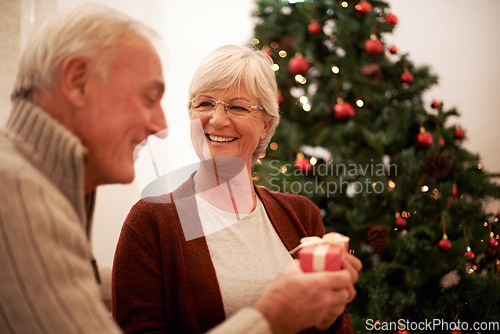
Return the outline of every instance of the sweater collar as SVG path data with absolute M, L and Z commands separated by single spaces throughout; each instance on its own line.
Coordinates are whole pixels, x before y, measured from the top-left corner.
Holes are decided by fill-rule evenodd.
M 12 111 L 5 127 L 14 135 L 14 140 L 20 152 L 38 169 L 45 175 L 59 188 L 75 209 L 88 234 L 90 230 L 91 221 L 95 198 L 94 192 L 86 196 L 84 194 L 84 182 L 85 160 L 87 151 L 78 138 L 43 110 L 27 100 L 19 99 L 14 102 Z

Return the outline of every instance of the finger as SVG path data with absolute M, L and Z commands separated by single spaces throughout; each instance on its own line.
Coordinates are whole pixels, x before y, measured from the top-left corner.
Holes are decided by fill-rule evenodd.
M 347 254 L 343 262 L 343 269 L 344 269 L 348 270 L 351 275 L 352 281 L 354 284 L 358 279 L 359 275 L 358 272 L 361 268 L 362 266 L 360 261 L 355 257 L 349 254 Z
M 353 255 L 349 253 L 347 253 L 345 258 L 352 266 L 356 271 L 360 271 L 362 268 L 362 263 L 358 258 Z
M 331 272 L 328 271 L 318 272 L 314 274 L 322 275 L 322 279 L 326 280 L 327 286 L 329 290 L 335 290 L 344 289 L 348 287 L 353 285 L 351 279 L 351 275 L 348 270 L 344 269 L 339 271 Z
M 342 267 L 343 270 L 347 270 L 349 273 L 351 277 L 351 280 L 353 283 L 357 281 L 358 277 L 358 273 L 351 264 L 348 260 L 344 260 Z
M 340 289 L 332 290 L 331 293 L 332 306 L 340 306 L 344 307 L 349 301 L 352 296 L 352 294 L 347 287 L 343 289 Z

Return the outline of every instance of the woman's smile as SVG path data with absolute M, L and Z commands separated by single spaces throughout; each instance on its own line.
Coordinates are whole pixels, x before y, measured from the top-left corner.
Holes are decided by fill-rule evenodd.
M 235 141 L 238 138 L 234 137 L 231 137 L 218 135 L 206 134 L 207 137 L 210 142 L 221 143 L 227 143 Z

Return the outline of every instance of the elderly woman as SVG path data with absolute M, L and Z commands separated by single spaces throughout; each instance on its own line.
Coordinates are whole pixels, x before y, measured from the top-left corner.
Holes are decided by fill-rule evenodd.
M 269 57 L 260 51 L 233 46 L 226 46 L 215 50 L 200 65 L 193 78 L 189 92 L 189 113 L 191 117 L 191 134 L 194 147 L 201 161 L 199 170 L 175 191 L 167 195 L 140 200 L 132 209 L 124 224 L 115 255 L 113 281 L 114 316 L 125 332 L 150 332 L 195 333 L 204 332 L 250 307 L 259 308 L 266 288 L 293 260 L 289 252 L 299 244 L 302 237 L 321 236 L 325 233 L 319 209 L 306 197 L 275 192 L 254 185 L 251 179 L 251 167 L 267 146 L 279 122 L 276 81 Z M 361 266 L 359 260 L 348 254 L 343 271 L 331 275 L 344 275 L 348 278 L 342 288 L 330 288 L 336 291 L 330 308 L 322 311 L 329 314 L 315 327 L 331 332 L 352 333 L 352 326 L 345 310 L 345 304 L 355 296 L 354 285 Z M 238 321 L 233 321 L 231 333 L 242 332 Z M 330 276 L 331 281 L 342 281 L 341 276 Z M 293 322 L 295 317 L 290 315 L 284 322 Z M 295 285 L 289 284 L 290 294 Z M 302 303 L 298 294 L 295 302 Z M 304 274 L 303 280 L 307 280 L 309 274 Z M 269 327 L 275 329 L 272 322 Z

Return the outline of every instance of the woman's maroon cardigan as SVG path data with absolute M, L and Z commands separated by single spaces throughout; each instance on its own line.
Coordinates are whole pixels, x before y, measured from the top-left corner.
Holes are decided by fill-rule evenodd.
M 211 260 L 206 240 L 203 236 L 194 238 L 202 230 L 194 195 L 194 185 L 191 178 L 173 192 L 167 195 L 143 199 L 137 202 L 131 210 L 123 226 L 115 254 L 113 268 L 112 289 L 113 315 L 125 333 L 203 333 L 225 320 L 223 305 L 214 267 Z M 262 187 L 254 187 L 263 204 L 271 222 L 288 251 L 299 245 L 301 237 L 312 236 L 322 236 L 325 232 L 319 209 L 307 198 L 299 195 L 279 193 Z M 327 333 L 352 333 L 352 326 L 346 310 L 331 327 Z M 181 223 L 179 216 L 183 217 Z

